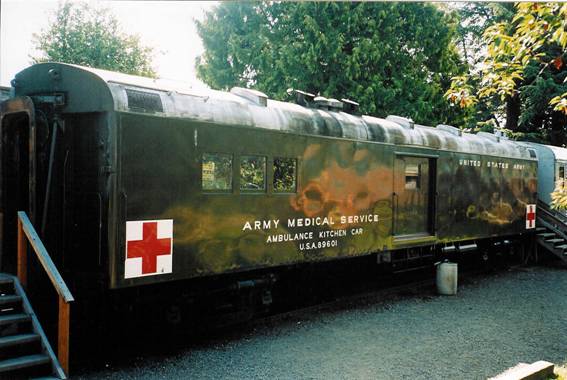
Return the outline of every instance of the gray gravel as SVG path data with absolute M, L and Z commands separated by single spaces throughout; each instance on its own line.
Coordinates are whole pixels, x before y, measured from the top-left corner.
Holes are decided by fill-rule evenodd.
M 459 295 L 452 297 L 436 296 L 429 290 L 381 301 L 362 302 L 346 310 L 322 308 L 294 313 L 290 316 L 257 324 L 240 333 L 212 341 L 166 358 L 146 358 L 137 360 L 126 369 L 115 370 L 111 368 L 85 374 L 81 378 L 144 379 L 405 379 L 485 379 L 521 362 L 548 361 L 561 364 L 567 362 L 567 270 L 561 268 L 537 267 L 513 270 L 472 278 L 459 285 Z

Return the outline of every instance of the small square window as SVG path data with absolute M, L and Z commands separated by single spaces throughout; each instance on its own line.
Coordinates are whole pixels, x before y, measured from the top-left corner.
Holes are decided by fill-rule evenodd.
M 232 156 L 228 154 L 212 153 L 204 153 L 202 157 L 202 190 L 213 190 L 228 191 L 232 190 Z
M 265 185 L 266 169 L 266 157 L 249 155 L 251 156 L 242 156 L 240 160 L 240 191 L 264 191 L 266 187 Z
M 297 160 L 292 158 L 274 158 L 273 167 L 274 174 L 273 181 L 273 186 L 274 192 L 283 193 L 292 193 L 296 192 L 296 182 Z
M 420 188 L 420 174 L 421 169 L 420 165 L 414 164 L 407 164 L 405 170 L 405 189 L 410 190 L 416 190 Z

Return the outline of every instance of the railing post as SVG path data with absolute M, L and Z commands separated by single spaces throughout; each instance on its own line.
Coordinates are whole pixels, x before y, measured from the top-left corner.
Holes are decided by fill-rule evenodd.
M 26 238 L 23 229 L 23 224 L 20 218 L 18 216 L 17 221 L 17 276 L 25 289 L 27 286 L 27 249 Z
M 65 300 L 60 295 L 59 300 L 59 310 L 58 333 L 58 358 L 61 365 L 66 374 L 69 374 L 69 335 L 70 313 L 70 304 L 65 302 Z
M 58 304 L 58 353 L 57 358 L 49 345 L 47 350 L 53 362 L 56 363 L 55 370 L 59 375 L 65 377 L 65 373 L 69 374 L 70 312 L 70 302 L 74 301 L 73 297 L 29 219 L 24 211 L 18 211 L 17 234 L 17 251 L 18 256 L 17 271 L 21 284 L 25 286 L 27 283 L 27 244 L 29 243 L 59 295 Z

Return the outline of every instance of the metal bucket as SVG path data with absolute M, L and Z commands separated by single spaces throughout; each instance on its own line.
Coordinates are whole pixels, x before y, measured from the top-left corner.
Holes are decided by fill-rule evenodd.
M 458 263 L 443 262 L 437 265 L 436 281 L 437 289 L 438 293 L 442 295 L 457 295 L 458 275 Z

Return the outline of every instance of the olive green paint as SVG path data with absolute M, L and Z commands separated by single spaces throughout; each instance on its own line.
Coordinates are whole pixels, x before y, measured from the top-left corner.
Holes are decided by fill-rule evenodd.
M 326 137 L 304 136 L 250 128 L 207 124 L 142 115 L 122 114 L 120 119 L 121 141 L 121 187 L 127 196 L 127 220 L 174 219 L 174 272 L 170 275 L 124 280 L 122 273 L 118 272 L 116 281 L 118 285 L 186 278 L 359 255 L 419 245 L 487 238 L 492 236 L 517 234 L 525 232 L 525 205 L 534 202 L 536 164 L 532 161 L 463 154 L 412 147 L 400 147 L 387 144 L 358 142 Z M 334 217 L 335 223 L 340 216 L 378 214 L 379 223 L 358 223 L 346 226 L 347 236 L 331 239 L 313 239 L 308 241 L 337 240 L 337 247 L 300 251 L 298 246 L 305 241 L 266 243 L 268 236 L 279 234 L 326 231 L 329 227 L 287 228 L 285 220 L 310 217 Z M 408 161 L 435 164 L 438 174 L 432 189 L 438 194 L 430 198 L 438 212 L 432 226 L 427 226 L 427 205 L 423 197 L 408 198 L 393 208 L 394 176 L 406 179 L 404 169 L 394 165 L 396 158 L 407 157 Z M 231 192 L 204 192 L 201 188 L 201 158 L 204 153 L 225 153 L 233 156 L 233 180 Z M 244 155 L 258 155 L 266 157 L 268 163 L 267 190 L 261 193 L 240 192 L 238 159 Z M 272 187 L 270 164 L 274 157 L 296 158 L 299 162 L 296 194 L 274 194 Z M 427 232 L 430 236 L 417 235 L 412 240 L 398 241 L 391 230 L 397 224 L 406 223 L 418 217 L 423 230 L 416 229 L 410 233 Z M 243 230 L 245 222 L 280 220 L 278 229 Z M 487 168 L 483 165 L 488 161 L 509 164 L 508 169 Z M 460 159 L 479 161 L 482 167 L 458 166 Z M 124 250 L 120 249 L 116 259 L 118 269 L 123 261 Z M 363 227 L 364 233 L 354 237 L 351 231 Z M 512 170 L 513 164 L 525 165 L 524 170 Z
M 46 63 L 32 66 L 16 75 L 15 96 L 30 96 L 51 118 L 54 109 L 40 105 L 41 96 L 60 94 L 65 95 L 65 104 L 58 106 L 56 112 L 65 122 L 59 153 L 59 173 L 72 173 L 58 189 L 70 190 L 69 194 L 59 195 L 65 222 L 53 236 L 74 236 L 66 248 L 64 262 L 70 271 L 79 267 L 92 273 L 104 272 L 109 287 L 113 288 L 200 277 L 301 263 L 364 255 L 389 250 L 395 256 L 397 249 L 525 233 L 525 205 L 535 203 L 537 163 L 522 145 L 488 136 L 467 134 L 450 127 L 426 127 L 398 118 L 378 118 L 328 111 L 275 101 L 254 102 L 255 93 L 246 94 L 252 100 L 234 94 L 169 87 L 159 81 L 64 64 Z M 173 219 L 173 273 L 124 280 L 126 221 Z M 201 158 L 204 153 L 232 154 L 232 191 L 203 191 Z M 395 164 L 397 157 L 427 164 L 427 191 L 417 196 L 397 196 L 395 180 L 406 178 L 405 166 Z M 240 157 L 251 155 L 265 156 L 267 171 L 265 192 L 240 191 Z M 297 159 L 297 192 L 290 194 L 273 192 L 273 158 Z M 152 97 L 162 111 L 129 108 L 127 94 L 129 89 Z M 297 221 L 304 218 L 334 219 L 335 225 L 299 227 Z M 272 236 L 314 233 L 312 239 L 268 243 Z M 340 217 L 364 216 L 378 219 L 371 222 L 354 220 L 348 225 L 339 225 Z M 345 236 L 319 238 L 319 232 L 344 230 Z M 320 241 L 334 242 L 330 248 L 316 248 Z M 509 168 L 489 168 L 489 161 Z M 316 245 L 314 249 L 299 249 L 308 243 Z M 394 231 L 394 227 L 405 224 L 405 230 Z M 521 170 L 513 169 L 514 165 L 523 165 Z

